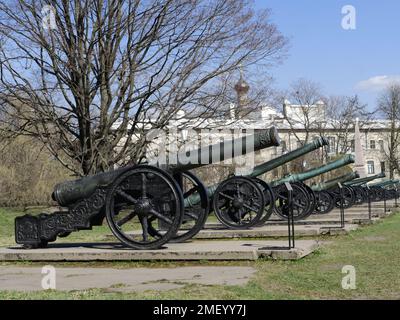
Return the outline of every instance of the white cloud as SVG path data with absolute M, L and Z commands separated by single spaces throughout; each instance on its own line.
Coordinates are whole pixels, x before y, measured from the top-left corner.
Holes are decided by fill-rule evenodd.
M 400 75 L 380 75 L 382 76 L 377 76 L 369 78 L 369 79 L 358 82 L 356 86 L 356 89 L 366 91 L 379 91 L 385 88 L 389 85 L 393 83 L 400 83 Z

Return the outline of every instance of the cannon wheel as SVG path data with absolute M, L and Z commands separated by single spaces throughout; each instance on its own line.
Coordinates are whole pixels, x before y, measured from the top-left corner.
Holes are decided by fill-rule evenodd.
M 309 196 L 304 188 L 301 187 L 297 184 L 291 184 L 293 189 L 293 216 L 294 220 L 298 220 L 305 219 L 310 213 L 310 205 Z M 288 198 L 288 192 L 284 184 L 273 187 L 276 199 L 275 212 L 280 218 L 287 220 L 288 217 L 282 212 L 282 208 L 286 205 Z
M 377 193 L 375 188 L 371 188 L 366 191 L 368 192 L 371 202 L 376 202 L 377 200 Z
M 293 184 L 297 184 L 298 186 L 303 188 L 307 194 L 309 201 L 310 202 L 308 211 L 305 216 L 304 218 L 308 217 L 309 216 L 315 211 L 317 204 L 317 200 L 315 192 L 307 185 L 305 183 L 301 182 L 296 182 Z
M 172 238 L 169 242 L 182 242 L 193 238 L 204 226 L 208 217 L 209 209 L 209 198 L 206 189 L 204 185 L 197 176 L 190 172 L 182 172 L 173 176 L 182 190 L 185 204 L 183 220 L 177 235 Z M 194 205 L 185 202 L 187 198 L 194 195 L 199 195 L 200 201 Z M 158 232 L 151 222 L 149 225 L 149 231 L 151 235 L 156 236 Z
M 354 205 L 355 201 L 355 196 L 353 191 L 350 187 L 346 186 L 343 186 L 344 200 L 343 198 L 344 208 L 345 209 L 349 208 Z M 336 208 L 340 208 L 341 206 L 340 192 L 339 188 L 334 188 L 331 192 L 334 198 Z
M 215 215 L 221 223 L 229 228 L 238 229 L 250 228 L 258 224 L 264 213 L 265 204 L 265 200 L 263 192 L 258 184 L 250 178 L 246 177 L 239 177 L 235 176 L 226 180 L 219 185 L 214 194 L 213 201 L 213 207 Z
M 253 178 L 261 188 L 263 192 L 265 201 L 264 213 L 260 220 L 257 224 L 257 226 L 262 226 L 271 216 L 274 210 L 275 202 L 275 195 L 271 186 L 263 180 L 262 180 L 258 178 Z
M 355 198 L 355 204 L 358 205 L 359 205 L 367 201 L 367 196 L 363 188 L 358 186 L 351 186 L 350 188 L 353 190 Z
M 183 195 L 177 183 L 167 172 L 155 167 L 146 165 L 138 165 L 125 172 L 116 178 L 109 188 L 106 199 L 106 216 L 107 222 L 114 235 L 123 243 L 128 246 L 135 249 L 157 249 L 170 240 L 176 235 L 183 218 Z M 149 225 L 157 220 L 162 222 L 164 226 L 164 231 L 155 235 L 151 235 L 149 229 Z
M 383 188 L 381 187 L 375 187 L 373 188 L 375 192 L 375 199 L 374 199 L 376 202 L 383 201 L 385 196 L 383 195 L 385 194 Z
M 332 196 L 329 192 L 322 190 L 324 191 L 315 192 L 316 196 L 317 204 L 314 213 L 319 214 L 326 214 L 333 210 L 335 208 L 335 204 L 334 200 Z

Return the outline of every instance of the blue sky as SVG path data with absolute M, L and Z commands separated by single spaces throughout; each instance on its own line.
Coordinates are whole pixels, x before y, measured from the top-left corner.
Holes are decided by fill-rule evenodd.
M 321 84 L 325 94 L 342 95 L 351 95 L 358 94 L 362 101 L 368 103 L 370 111 L 374 109 L 379 91 L 386 83 L 394 79 L 400 82 L 400 0 L 350 0 L 346 1 L 334 0 L 255 0 L 256 8 L 270 8 L 272 12 L 272 20 L 283 34 L 291 39 L 291 45 L 288 59 L 281 65 L 272 70 L 278 88 L 286 89 L 293 80 L 302 77 L 315 81 Z M 344 30 L 341 25 L 343 15 L 341 11 L 344 5 L 352 5 L 356 10 L 356 30 Z

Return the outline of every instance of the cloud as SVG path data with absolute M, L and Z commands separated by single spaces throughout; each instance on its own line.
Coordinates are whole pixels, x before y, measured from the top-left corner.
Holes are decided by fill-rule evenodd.
M 377 76 L 369 78 L 369 79 L 358 82 L 356 86 L 356 89 L 366 91 L 379 91 L 385 88 L 389 85 L 393 83 L 399 83 L 400 85 L 400 75 L 380 75 L 382 76 Z

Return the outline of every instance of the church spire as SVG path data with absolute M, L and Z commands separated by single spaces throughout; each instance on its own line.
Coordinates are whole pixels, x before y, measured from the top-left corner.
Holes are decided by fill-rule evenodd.
M 243 112 L 245 107 L 248 103 L 248 94 L 250 87 L 246 81 L 244 79 L 243 65 L 240 65 L 240 78 L 238 82 L 236 83 L 235 88 L 237 94 L 237 98 L 236 117 L 240 117 Z

